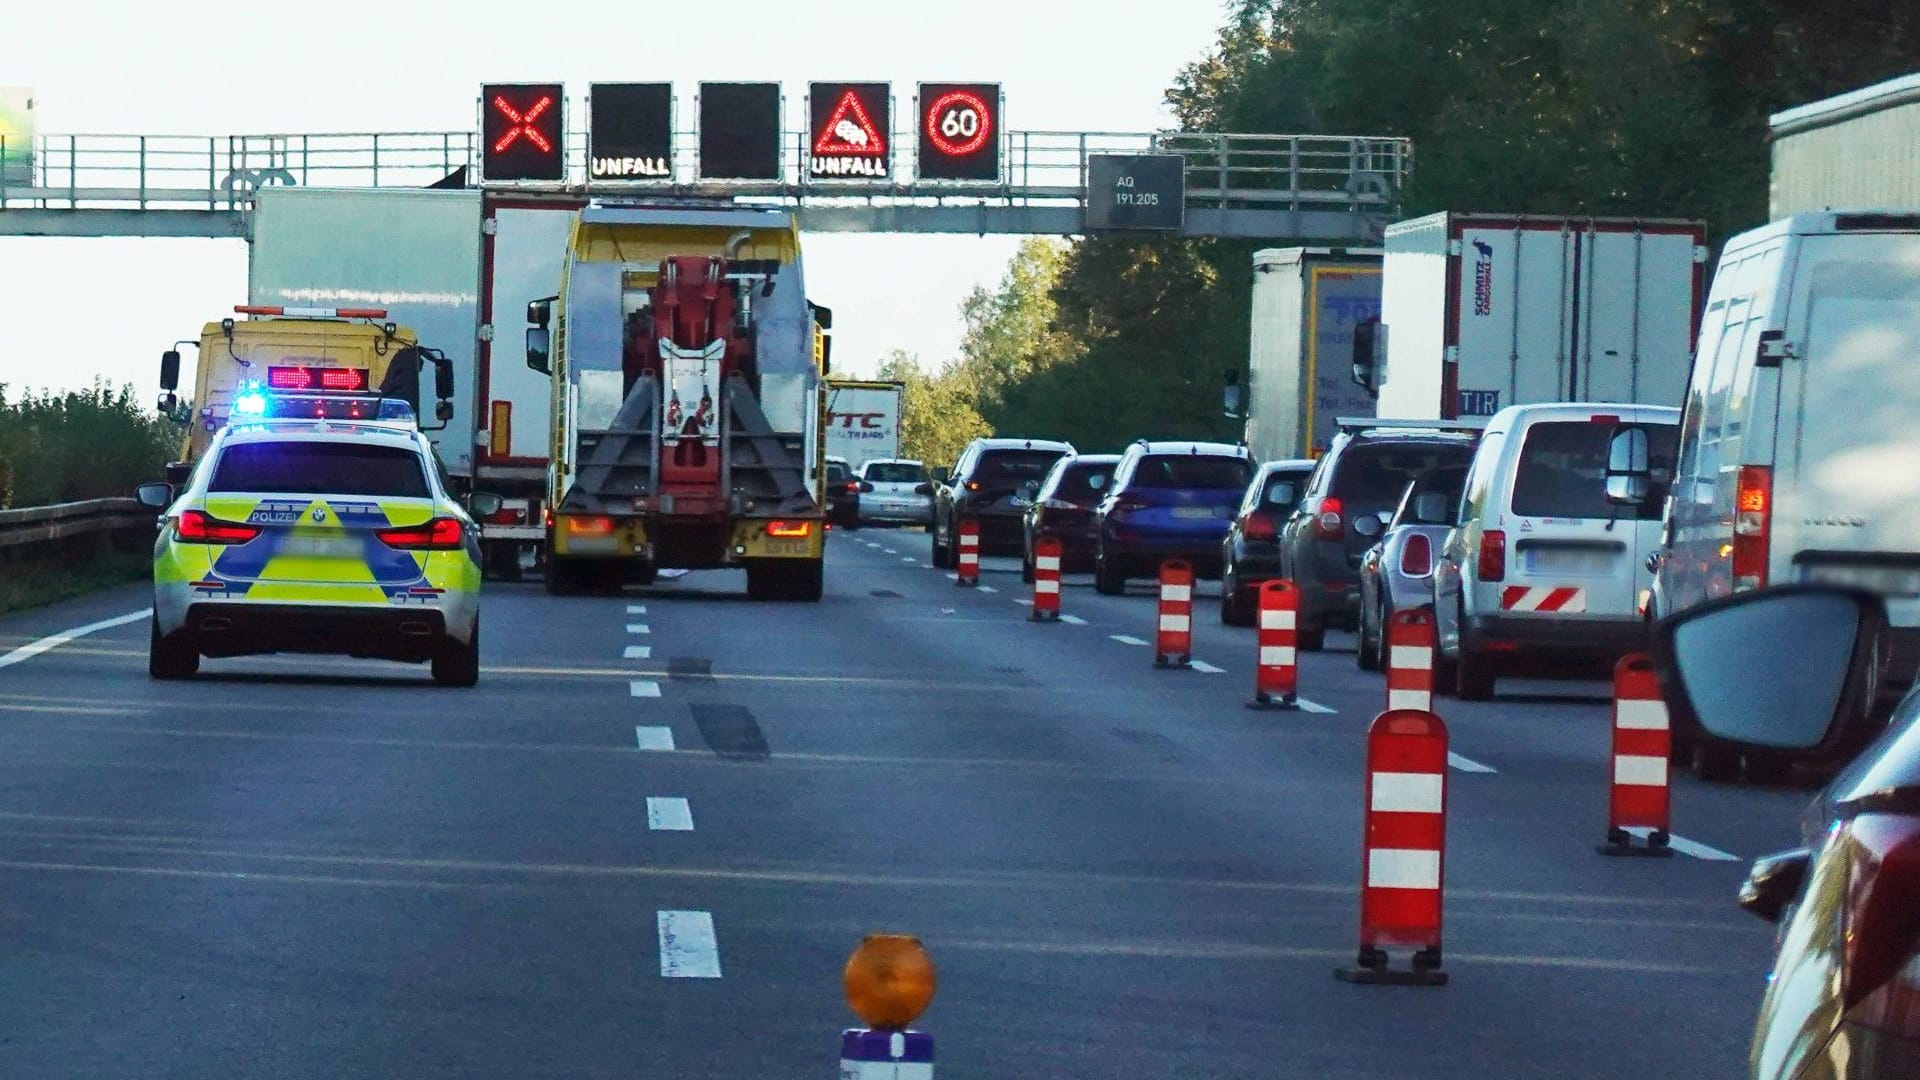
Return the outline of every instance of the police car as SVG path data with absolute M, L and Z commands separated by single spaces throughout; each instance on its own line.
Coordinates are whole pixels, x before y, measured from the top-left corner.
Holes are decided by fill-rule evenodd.
M 478 679 L 480 558 L 477 527 L 450 495 L 433 451 L 406 402 L 346 395 L 268 395 L 256 389 L 236 395 L 234 412 L 178 492 L 169 484 L 143 485 L 141 502 L 165 509 L 155 551 L 150 673 L 156 679 L 184 679 L 196 673 L 201 659 L 281 652 L 321 653 L 429 664 L 440 685 L 471 687 Z

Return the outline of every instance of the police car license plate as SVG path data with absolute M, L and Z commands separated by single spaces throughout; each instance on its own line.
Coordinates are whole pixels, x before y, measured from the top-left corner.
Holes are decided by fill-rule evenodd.
M 1857 589 L 1885 596 L 1920 596 L 1920 567 L 1817 564 L 1806 568 L 1804 579 L 1808 582 Z
M 354 540 L 341 538 L 307 537 L 287 537 L 276 548 L 277 554 L 305 557 L 330 558 L 357 558 L 363 554 L 362 544 Z

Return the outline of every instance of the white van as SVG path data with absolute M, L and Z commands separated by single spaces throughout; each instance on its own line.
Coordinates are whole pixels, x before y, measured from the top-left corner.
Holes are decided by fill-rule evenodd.
M 1680 454 L 1649 614 L 1663 617 L 1738 591 L 1801 581 L 1821 581 L 1867 588 L 1887 596 L 1895 640 L 1885 690 L 1894 694 L 1910 685 L 1920 660 L 1920 213 L 1825 212 L 1801 214 L 1736 237 L 1728 243 L 1711 287 L 1685 407 Z
M 1482 700 L 1492 696 L 1497 678 L 1588 673 L 1646 645 L 1639 599 L 1650 583 L 1649 558 L 1659 544 L 1661 507 L 1674 466 L 1680 411 L 1669 407 L 1585 403 L 1512 406 L 1496 414 L 1486 428 L 1467 474 L 1458 520 L 1436 565 L 1433 588 L 1441 658 L 1437 682 L 1444 690 L 1449 674 L 1461 699 Z M 1630 472 L 1639 487 L 1623 484 Z

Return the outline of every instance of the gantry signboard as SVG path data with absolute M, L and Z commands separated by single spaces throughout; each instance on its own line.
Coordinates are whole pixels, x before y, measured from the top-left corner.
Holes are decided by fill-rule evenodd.
M 782 101 L 779 83 L 702 83 L 699 92 L 699 177 L 704 180 L 781 180 L 781 121 Z
M 997 183 L 1002 181 L 1001 140 L 1001 97 L 999 83 L 920 83 L 917 101 L 918 154 L 915 172 L 919 179 L 981 183 Z
M 566 179 L 564 134 L 565 88 L 559 83 L 484 84 L 481 103 L 481 172 L 485 181 L 557 182 Z
M 1179 231 L 1184 223 L 1185 195 L 1185 158 L 1177 154 L 1095 154 L 1088 157 L 1087 226 L 1089 230 L 1130 230 Z
M 808 99 L 810 119 L 807 168 L 810 179 L 884 180 L 890 178 L 892 158 L 891 99 L 890 84 L 884 83 L 811 82 Z
M 673 179 L 673 103 L 671 83 L 597 83 L 592 85 L 589 100 L 588 178 L 593 181 L 637 181 Z

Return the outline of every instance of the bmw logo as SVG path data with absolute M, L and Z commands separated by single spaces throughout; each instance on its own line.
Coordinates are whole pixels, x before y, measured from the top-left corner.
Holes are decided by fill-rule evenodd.
M 319 523 L 326 521 L 326 511 L 324 507 L 317 505 L 312 508 L 311 517 L 314 522 Z

